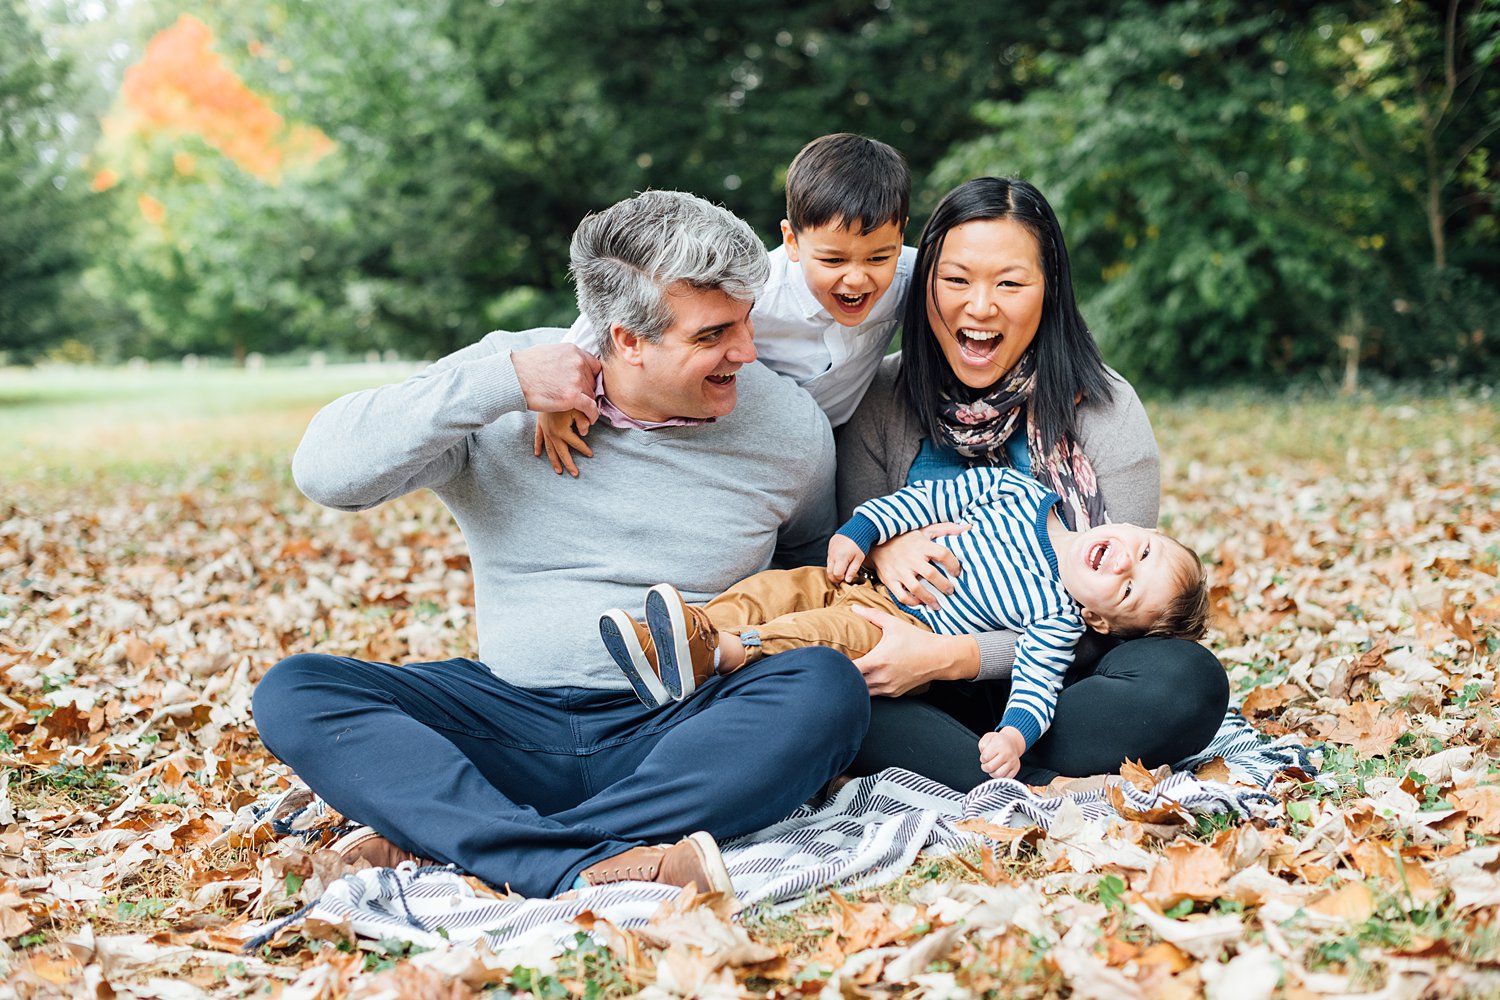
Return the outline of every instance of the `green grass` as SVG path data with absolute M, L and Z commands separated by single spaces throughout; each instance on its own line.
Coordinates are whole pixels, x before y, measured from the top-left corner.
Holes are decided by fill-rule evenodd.
M 24 486 L 50 486 L 97 482 L 154 480 L 166 473 L 271 458 L 283 465 L 317 407 L 347 391 L 400 379 L 414 367 L 409 366 L 349 366 L 246 369 L 162 366 L 141 369 L 69 367 L 0 368 L 0 463 L 10 479 Z

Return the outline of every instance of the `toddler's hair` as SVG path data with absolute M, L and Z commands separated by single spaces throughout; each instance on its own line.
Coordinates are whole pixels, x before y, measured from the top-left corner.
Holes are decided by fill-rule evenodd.
M 1180 549 L 1184 556 L 1177 580 L 1180 591 L 1167 603 L 1158 621 L 1140 629 L 1112 629 L 1112 634 L 1125 639 L 1146 636 L 1177 638 L 1199 641 L 1206 634 L 1210 609 L 1207 575 L 1199 555 L 1177 539 L 1163 535 L 1165 540 Z
M 903 230 L 908 219 L 911 182 L 909 170 L 903 156 L 889 144 L 850 133 L 835 133 L 818 138 L 804 146 L 789 166 L 786 182 L 786 217 L 796 233 L 836 222 L 851 230 L 857 223 L 862 236 L 892 222 Z

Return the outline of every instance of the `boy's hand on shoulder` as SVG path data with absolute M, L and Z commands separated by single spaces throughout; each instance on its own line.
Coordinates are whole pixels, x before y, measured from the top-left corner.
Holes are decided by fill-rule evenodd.
M 845 535 L 835 534 L 829 542 L 826 570 L 829 580 L 834 583 L 851 583 L 858 579 L 866 555 L 858 544 Z
M 1010 778 L 1015 776 L 1019 770 L 1021 756 L 1026 750 L 1024 737 L 1015 727 L 1007 726 L 999 730 L 984 734 L 979 741 L 980 761 L 982 769 L 993 777 L 1000 778 Z
M 600 359 L 572 344 L 557 343 L 539 345 L 512 352 L 510 357 L 528 409 L 539 413 L 579 411 L 591 422 L 598 418 L 598 406 L 594 394 L 595 386 L 601 367 Z
M 592 424 L 589 418 L 579 410 L 564 412 L 544 412 L 537 415 L 534 439 L 534 455 L 541 456 L 544 451 L 555 472 L 560 475 L 565 469 L 575 478 L 579 476 L 579 471 L 573 457 L 575 451 L 586 457 L 592 457 L 592 451 L 583 439 Z

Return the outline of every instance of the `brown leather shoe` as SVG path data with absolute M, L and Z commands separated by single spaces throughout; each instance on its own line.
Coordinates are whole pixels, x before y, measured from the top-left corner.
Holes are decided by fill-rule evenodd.
M 717 629 L 702 608 L 688 605 L 672 585 L 663 583 L 651 588 L 647 594 L 645 605 L 646 622 L 656 648 L 662 681 L 675 699 L 681 700 L 690 696 L 700 684 L 715 674 L 719 636 Z
M 337 853 L 347 866 L 365 861 L 370 867 L 394 868 L 403 861 L 412 861 L 419 867 L 435 866 L 437 862 L 416 855 L 402 849 L 380 835 L 371 827 L 361 826 L 331 843 L 328 849 Z
M 691 885 L 699 892 L 721 892 L 733 898 L 734 890 L 716 842 L 710 834 L 699 831 L 672 845 L 645 846 L 634 848 L 585 868 L 579 876 L 588 885 L 599 885 L 625 881 L 640 881 L 684 887 Z

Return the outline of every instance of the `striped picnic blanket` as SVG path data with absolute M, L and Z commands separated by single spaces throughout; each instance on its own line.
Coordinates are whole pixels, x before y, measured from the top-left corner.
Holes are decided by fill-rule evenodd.
M 722 845 L 725 863 L 742 904 L 795 908 L 813 891 L 828 886 L 853 889 L 886 883 L 906 872 L 920 851 L 936 857 L 977 843 L 977 836 L 955 826 L 964 819 L 979 818 L 998 825 L 1048 827 L 1065 809 L 1097 823 L 1120 817 L 1102 789 L 1059 795 L 1043 795 L 1014 780 L 996 779 L 964 794 L 907 771 L 892 769 L 850 782 L 821 804 L 802 806 L 786 820 Z M 355 934 L 372 940 L 397 939 L 428 947 L 482 940 L 497 951 L 519 953 L 542 947 L 558 951 L 574 940 L 579 928 L 574 919 L 587 910 L 619 927 L 644 926 L 661 905 L 679 894 L 675 887 L 632 882 L 586 888 L 551 899 L 504 899 L 479 891 L 451 868 L 417 868 L 409 863 L 395 869 L 376 869 L 346 874 L 308 908 L 261 930 L 252 947 L 300 920 L 315 919 L 345 925 Z M 1253 780 L 1256 789 L 1200 779 L 1183 764 L 1147 792 L 1118 781 L 1127 809 L 1145 812 L 1173 803 L 1199 816 L 1227 812 L 1246 816 L 1277 801 L 1261 790 L 1278 772 L 1294 765 L 1314 775 L 1308 749 L 1288 742 L 1272 743 L 1233 713 L 1208 749 L 1194 761 L 1223 757 L 1236 778 Z

